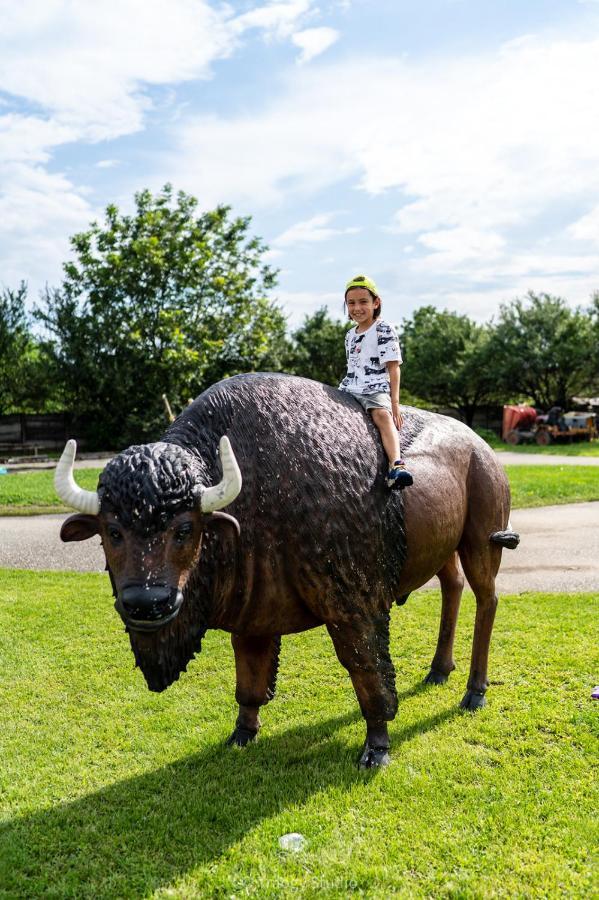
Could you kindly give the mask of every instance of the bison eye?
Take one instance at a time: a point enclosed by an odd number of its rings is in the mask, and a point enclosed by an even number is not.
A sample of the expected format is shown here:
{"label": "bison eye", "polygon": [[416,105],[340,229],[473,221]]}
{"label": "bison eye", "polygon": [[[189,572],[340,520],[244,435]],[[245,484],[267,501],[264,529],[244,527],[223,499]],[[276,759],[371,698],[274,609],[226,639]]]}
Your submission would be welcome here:
{"label": "bison eye", "polygon": [[174,537],[176,542],[180,544],[184,543],[189,537],[192,533],[193,527],[191,523],[186,523],[181,525],[176,528]]}
{"label": "bison eye", "polygon": [[110,526],[108,529],[108,534],[113,544],[120,544],[123,538],[121,532],[118,528],[114,526]]}

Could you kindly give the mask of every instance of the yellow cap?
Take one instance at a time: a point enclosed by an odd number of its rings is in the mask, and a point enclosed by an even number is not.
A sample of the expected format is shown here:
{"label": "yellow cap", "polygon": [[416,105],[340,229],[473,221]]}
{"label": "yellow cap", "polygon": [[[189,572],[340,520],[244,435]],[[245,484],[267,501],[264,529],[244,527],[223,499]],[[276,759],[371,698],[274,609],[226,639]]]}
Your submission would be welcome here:
{"label": "yellow cap", "polygon": [[345,295],[352,288],[365,288],[378,297],[378,290],[374,281],[365,275],[357,275],[346,284]]}

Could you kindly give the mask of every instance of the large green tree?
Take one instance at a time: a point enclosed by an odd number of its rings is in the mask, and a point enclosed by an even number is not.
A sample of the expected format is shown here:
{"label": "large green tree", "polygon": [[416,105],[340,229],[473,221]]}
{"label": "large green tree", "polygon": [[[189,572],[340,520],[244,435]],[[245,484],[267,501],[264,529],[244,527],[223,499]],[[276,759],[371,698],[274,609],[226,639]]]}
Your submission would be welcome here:
{"label": "large green tree", "polygon": [[489,328],[475,323],[467,316],[447,311],[440,311],[431,306],[424,306],[415,311],[411,318],[404,320],[402,327],[402,349],[405,362],[402,368],[402,384],[413,394],[432,404],[457,408],[467,424],[471,425],[477,406],[494,399],[496,391],[495,381],[488,364]]}
{"label": "large green tree", "polygon": [[265,245],[250,233],[250,218],[234,218],[226,205],[200,214],[197,199],[166,185],[156,196],[146,189],[135,195],[135,210],[128,216],[112,205],[107,208],[103,224],[95,223],[71,239],[73,259],[65,265],[62,286],[45,292],[45,304],[35,313],[49,333],[51,355],[60,372],[73,412],[86,415],[89,436],[96,442],[112,446],[156,437],[164,426],[163,394],[167,395],[174,409],[182,408],[187,400],[221,377],[261,368],[278,368],[285,345],[285,317],[269,295],[276,282],[276,274],[263,260]]}
{"label": "large green tree", "polygon": [[573,396],[585,393],[591,386],[593,369],[599,357],[596,344],[598,335],[593,336],[592,316],[580,309],[571,309],[564,299],[544,293],[538,294],[531,292],[523,299],[516,299],[509,304],[503,305],[490,342],[490,358],[499,384],[507,395],[516,399],[530,399],[536,408],[547,409],[556,404],[567,409]]}

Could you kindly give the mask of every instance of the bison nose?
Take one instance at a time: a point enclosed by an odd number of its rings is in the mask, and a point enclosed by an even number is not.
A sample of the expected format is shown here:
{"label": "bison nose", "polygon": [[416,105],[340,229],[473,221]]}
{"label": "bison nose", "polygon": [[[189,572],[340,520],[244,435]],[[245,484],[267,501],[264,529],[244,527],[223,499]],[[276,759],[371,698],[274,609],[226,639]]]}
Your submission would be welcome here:
{"label": "bison nose", "polygon": [[183,599],[180,591],[173,589],[166,585],[149,585],[140,584],[126,586],[118,593],[117,608],[128,622],[139,622],[163,624],[166,619],[170,619],[178,610]]}
{"label": "bison nose", "polygon": [[170,589],[164,585],[134,585],[123,589],[121,593],[121,599],[123,607],[127,613],[132,613],[136,610],[148,612],[164,604],[169,599],[170,593]]}

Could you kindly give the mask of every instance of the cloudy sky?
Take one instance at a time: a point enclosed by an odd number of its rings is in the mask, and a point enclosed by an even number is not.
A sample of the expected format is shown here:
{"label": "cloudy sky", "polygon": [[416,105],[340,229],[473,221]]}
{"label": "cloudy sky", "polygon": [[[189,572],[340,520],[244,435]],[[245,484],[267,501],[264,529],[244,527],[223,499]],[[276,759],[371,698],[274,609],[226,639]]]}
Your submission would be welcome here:
{"label": "cloudy sky", "polygon": [[45,283],[58,284],[70,234],[83,228],[111,201],[129,210],[135,190],[170,183],[197,196],[203,208],[230,202],[236,214],[252,215],[254,229],[270,246],[270,260],[281,270],[278,296],[294,325],[323,304],[340,315],[344,281],[363,270],[377,279],[388,319],[396,322],[425,302],[488,319],[501,303],[530,289],[561,294],[573,304],[584,303],[599,286],[599,0],[229,0],[0,0],[0,282],[12,287],[25,278],[34,296]]}

